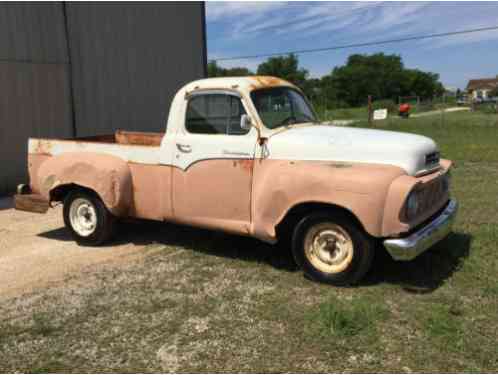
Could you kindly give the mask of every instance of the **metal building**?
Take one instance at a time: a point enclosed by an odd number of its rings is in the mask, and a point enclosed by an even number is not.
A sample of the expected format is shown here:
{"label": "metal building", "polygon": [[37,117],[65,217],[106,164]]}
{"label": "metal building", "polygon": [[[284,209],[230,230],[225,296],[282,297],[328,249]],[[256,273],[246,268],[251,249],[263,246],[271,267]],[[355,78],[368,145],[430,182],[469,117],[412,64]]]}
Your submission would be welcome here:
{"label": "metal building", "polygon": [[152,131],[164,131],[170,101],[175,93],[185,82],[206,76],[205,10],[203,2],[185,3],[79,3],[75,2],[25,3],[12,3],[0,2],[0,194],[12,192],[17,184],[27,180],[26,169],[27,137],[69,137],[111,133],[117,129]]}

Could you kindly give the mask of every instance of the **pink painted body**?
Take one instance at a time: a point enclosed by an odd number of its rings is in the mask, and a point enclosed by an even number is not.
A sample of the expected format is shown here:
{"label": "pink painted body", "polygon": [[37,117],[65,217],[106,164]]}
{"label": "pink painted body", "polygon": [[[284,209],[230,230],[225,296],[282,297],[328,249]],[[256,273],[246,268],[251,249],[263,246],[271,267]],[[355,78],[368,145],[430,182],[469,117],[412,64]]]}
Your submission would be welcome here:
{"label": "pink painted body", "polygon": [[[321,204],[340,208],[349,212],[369,235],[376,237],[397,237],[409,231],[432,216],[448,202],[449,194],[442,186],[442,180],[450,168],[451,161],[441,160],[436,167],[419,175],[410,175],[402,166],[394,164],[353,160],[349,161],[306,157],[301,158],[298,150],[291,156],[279,157],[276,141],[290,130],[284,128],[274,132],[267,130],[250,101],[250,92],[267,87],[295,87],[277,78],[259,77],[236,86],[236,81],[206,80],[188,85],[178,93],[173,102],[166,133],[143,133],[121,132],[111,135],[75,140],[30,140],[28,157],[31,191],[49,202],[60,200],[65,189],[71,186],[79,186],[95,191],[111,213],[119,217],[131,217],[174,222],[250,236],[272,243],[277,241],[277,227],[295,207],[310,204]],[[186,101],[192,92],[219,89],[236,91],[252,119],[253,127],[246,135],[232,136],[234,146],[226,135],[211,135],[209,139],[190,135],[183,128]],[[413,217],[407,218],[405,205],[409,193],[416,189],[423,192],[431,188],[434,195],[430,204]],[[195,152],[181,151],[184,143],[193,148]],[[336,143],[329,142],[335,150]],[[342,147],[347,143],[338,143]]]}

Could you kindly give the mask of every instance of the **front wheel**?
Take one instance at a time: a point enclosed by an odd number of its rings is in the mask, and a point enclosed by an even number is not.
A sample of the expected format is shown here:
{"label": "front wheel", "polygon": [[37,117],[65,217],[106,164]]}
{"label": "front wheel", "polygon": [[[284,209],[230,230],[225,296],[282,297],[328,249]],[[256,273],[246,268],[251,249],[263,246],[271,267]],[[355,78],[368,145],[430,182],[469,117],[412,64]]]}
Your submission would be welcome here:
{"label": "front wheel", "polygon": [[76,190],[69,193],[64,201],[63,216],[65,225],[70,231],[73,237],[78,244],[86,246],[97,246],[102,244],[109,240],[114,233],[116,219],[107,209],[99,197],[92,192],[84,190]]}
{"label": "front wheel", "polygon": [[321,212],[305,216],[296,226],[292,238],[292,249],[295,260],[300,265],[307,276],[314,280],[335,285],[349,285],[357,283],[364,276],[371,266],[374,253],[374,244],[372,239],[351,219],[346,215],[340,212]]}

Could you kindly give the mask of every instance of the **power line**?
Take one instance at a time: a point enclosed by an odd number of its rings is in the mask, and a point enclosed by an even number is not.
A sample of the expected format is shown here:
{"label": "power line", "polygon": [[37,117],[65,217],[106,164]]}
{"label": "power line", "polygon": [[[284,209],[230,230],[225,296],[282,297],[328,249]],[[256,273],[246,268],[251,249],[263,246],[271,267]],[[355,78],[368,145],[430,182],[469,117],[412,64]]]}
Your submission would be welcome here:
{"label": "power line", "polygon": [[257,58],[277,56],[292,54],[301,54],[319,52],[336,50],[350,48],[362,47],[387,44],[408,41],[427,39],[431,38],[444,37],[465,34],[494,30],[498,30],[498,25],[494,26],[480,28],[432,34],[408,37],[386,40],[349,44],[321,48],[307,49],[270,53],[266,53],[254,55],[248,55],[228,57],[224,57],[210,60],[212,62],[252,59]]}

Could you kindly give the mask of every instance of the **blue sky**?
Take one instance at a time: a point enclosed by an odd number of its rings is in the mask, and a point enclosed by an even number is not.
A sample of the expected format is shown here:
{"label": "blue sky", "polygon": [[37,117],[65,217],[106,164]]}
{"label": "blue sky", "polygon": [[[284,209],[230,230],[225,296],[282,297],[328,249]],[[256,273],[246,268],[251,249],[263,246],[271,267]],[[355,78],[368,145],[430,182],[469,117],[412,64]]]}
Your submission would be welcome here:
{"label": "blue sky", "polygon": [[[206,2],[208,59],[301,49],[316,48],[437,33],[498,25],[498,2]],[[319,77],[330,72],[333,67],[344,64],[349,54],[382,52],[402,55],[405,66],[440,73],[441,81],[447,86],[464,88],[469,78],[484,78],[498,76],[498,30],[462,35],[370,47],[356,48],[299,55],[300,65],[308,70],[312,76]],[[220,62],[221,67],[245,66],[254,70],[264,59],[255,59]]]}

